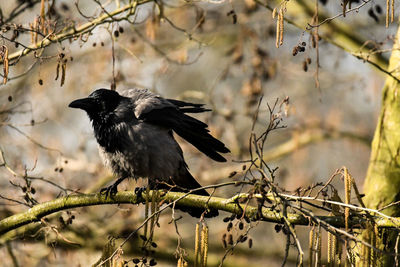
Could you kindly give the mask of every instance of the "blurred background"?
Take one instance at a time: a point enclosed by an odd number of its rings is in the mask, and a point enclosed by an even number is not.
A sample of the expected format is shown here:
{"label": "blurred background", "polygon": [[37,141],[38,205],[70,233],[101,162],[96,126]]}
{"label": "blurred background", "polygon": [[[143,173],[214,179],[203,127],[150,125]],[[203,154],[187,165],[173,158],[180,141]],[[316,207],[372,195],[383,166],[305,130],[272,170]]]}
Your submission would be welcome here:
{"label": "blurred background", "polygon": [[[275,182],[289,192],[320,182],[326,182],[337,169],[347,166],[361,191],[369,160],[370,143],[375,129],[385,77],[382,73],[337,45],[341,32],[331,26],[335,23],[348,27],[361,46],[365,42],[379,51],[382,63],[388,60],[396,25],[385,28],[384,7],[372,1],[362,5],[358,12],[352,12],[320,26],[321,36],[317,49],[312,46],[317,34],[306,30],[307,23],[312,23],[315,1],[268,2],[271,8],[282,9],[285,19],[295,23],[284,22],[283,45],[276,47],[276,20],[263,1],[151,1],[138,5],[136,13],[128,18],[102,24],[85,33],[34,51],[11,62],[7,83],[0,86],[0,147],[2,154],[0,173],[0,219],[25,210],[30,205],[70,194],[97,192],[115,179],[101,162],[89,120],[84,112],[66,107],[72,100],[86,96],[95,89],[115,87],[119,90],[136,87],[147,88],[165,97],[203,103],[214,111],[196,117],[208,123],[212,134],[224,142],[231,151],[227,163],[215,163],[178,138],[193,176],[204,186],[229,181],[228,174],[235,170],[241,173],[243,164],[234,162],[249,159],[249,139],[258,102],[263,97],[254,131],[259,134],[265,131],[269,121],[268,104],[278,103],[278,110],[286,127],[272,132],[267,139],[265,151],[269,166],[279,168]],[[90,266],[97,262],[109,237],[125,236],[140,226],[144,216],[144,206],[115,205],[79,208],[49,216],[47,223],[31,225],[25,228],[25,233],[16,232],[0,238],[0,266]],[[7,47],[9,55],[31,44],[33,33],[21,29],[32,29],[41,13],[41,2],[45,4],[46,17],[50,35],[93,21],[96,17],[124,6],[128,1],[19,1],[1,2],[2,45]],[[250,249],[247,243],[239,244],[226,258],[223,266],[281,266],[284,256],[286,239],[284,234],[276,231],[274,224],[259,222],[247,225],[253,245]],[[160,228],[156,228],[154,240],[158,245],[155,256],[159,266],[176,266],[175,254],[178,239],[188,258],[193,257],[195,218],[179,212],[183,218],[177,221],[180,237],[171,223],[171,211],[167,210],[160,216]],[[222,212],[219,217],[207,220],[210,230],[209,266],[217,266],[226,252],[221,240],[227,225],[221,220],[230,214]],[[335,1],[318,1],[320,13],[331,17],[341,13],[342,7]],[[123,259],[127,260],[140,256],[139,239],[134,237],[124,247]],[[216,191],[217,196],[229,198],[239,190],[234,187],[224,187]],[[130,190],[146,182],[128,180],[119,186],[119,190]],[[308,229],[297,228],[299,237],[307,249]],[[298,251],[291,249],[286,266],[295,266]],[[338,178],[334,183],[339,190],[344,187]],[[295,47],[304,47],[298,53],[294,56]],[[353,7],[362,4],[352,0]],[[126,12],[116,18],[126,18]],[[235,228],[235,235],[243,231]]]}

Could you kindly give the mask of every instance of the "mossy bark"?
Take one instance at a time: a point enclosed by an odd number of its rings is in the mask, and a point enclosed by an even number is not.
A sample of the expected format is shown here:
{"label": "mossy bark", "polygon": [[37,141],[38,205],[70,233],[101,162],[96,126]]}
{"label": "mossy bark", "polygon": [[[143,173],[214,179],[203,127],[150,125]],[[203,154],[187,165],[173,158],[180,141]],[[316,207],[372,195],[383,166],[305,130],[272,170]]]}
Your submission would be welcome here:
{"label": "mossy bark", "polygon": [[[400,86],[399,81],[395,79],[400,79],[400,27],[396,35],[388,70],[396,78],[388,76],[382,92],[382,105],[380,114],[373,141],[369,166],[364,186],[365,200],[366,206],[373,209],[380,209],[393,202],[400,200]],[[397,236],[397,232],[393,230],[382,230],[377,239],[376,245],[380,249],[391,253],[395,253],[395,240]],[[384,253],[378,253],[376,260],[376,266],[394,266],[394,256]],[[386,214],[395,217],[400,215],[400,205],[394,205],[382,211]],[[372,233],[365,231],[363,234],[364,239],[368,240]],[[363,258],[371,258],[367,255],[363,255]]]}

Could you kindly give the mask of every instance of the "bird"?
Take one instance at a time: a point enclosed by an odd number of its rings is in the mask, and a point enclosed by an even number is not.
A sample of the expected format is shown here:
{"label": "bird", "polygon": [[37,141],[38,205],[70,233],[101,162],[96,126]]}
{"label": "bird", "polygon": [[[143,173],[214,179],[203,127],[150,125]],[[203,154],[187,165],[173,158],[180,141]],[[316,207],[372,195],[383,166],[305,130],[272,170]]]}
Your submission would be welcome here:
{"label": "bird", "polygon": [[[188,192],[193,189],[193,194],[209,196],[208,192],[199,184],[191,174],[185,161],[182,149],[174,137],[174,132],[210,158],[218,162],[226,162],[225,156],[220,155],[231,151],[223,143],[211,135],[207,124],[187,114],[203,113],[211,110],[204,108],[204,104],[198,104],[172,99],[167,99],[146,89],[137,88],[129,89],[119,92],[108,89],[102,88],[94,91],[87,97],[75,100],[70,103],[68,107],[82,109],[86,112],[92,124],[94,135],[97,141],[100,155],[104,163],[118,178],[115,183],[108,187],[101,189],[101,193],[112,196],[116,194],[118,185],[126,178],[147,178],[149,189],[165,189],[178,192]],[[183,207],[179,208],[194,217],[199,218],[203,213],[205,217],[213,217],[218,216],[218,210],[214,209],[207,210]]]}

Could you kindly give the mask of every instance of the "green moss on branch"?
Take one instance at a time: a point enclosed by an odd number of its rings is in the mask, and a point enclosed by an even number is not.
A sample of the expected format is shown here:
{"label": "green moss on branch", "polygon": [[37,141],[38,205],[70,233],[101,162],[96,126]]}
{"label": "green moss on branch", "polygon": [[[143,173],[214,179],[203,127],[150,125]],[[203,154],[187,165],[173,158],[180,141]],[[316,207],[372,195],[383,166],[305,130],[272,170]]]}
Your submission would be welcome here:
{"label": "green moss on branch", "polygon": [[[113,198],[105,198],[105,196],[100,194],[90,194],[74,195],[60,198],[37,205],[24,212],[8,217],[0,221],[0,236],[12,230],[33,222],[39,222],[43,217],[57,212],[63,210],[87,206],[110,204],[139,204],[144,202],[147,196],[144,193],[139,196],[130,191],[118,192]],[[208,197],[175,192],[161,193],[159,200],[168,203],[172,206],[172,203],[176,201],[175,206],[180,207],[205,208],[211,208],[216,209],[234,214],[242,215],[244,210],[246,217],[252,220],[260,220],[278,223],[283,223],[283,217],[281,213],[275,210],[271,210],[266,208],[262,208],[262,219],[258,213],[258,208],[253,206],[235,203],[231,200],[217,197]],[[344,227],[344,218],[340,216],[317,216],[317,218],[335,227]],[[288,213],[288,221],[294,225],[310,225],[310,220],[304,216],[298,214]],[[379,227],[400,227],[398,218],[388,219],[381,218],[376,221]],[[353,218],[351,222],[351,226],[358,227],[364,225],[365,220],[361,218]],[[151,199],[152,190],[148,198]]]}

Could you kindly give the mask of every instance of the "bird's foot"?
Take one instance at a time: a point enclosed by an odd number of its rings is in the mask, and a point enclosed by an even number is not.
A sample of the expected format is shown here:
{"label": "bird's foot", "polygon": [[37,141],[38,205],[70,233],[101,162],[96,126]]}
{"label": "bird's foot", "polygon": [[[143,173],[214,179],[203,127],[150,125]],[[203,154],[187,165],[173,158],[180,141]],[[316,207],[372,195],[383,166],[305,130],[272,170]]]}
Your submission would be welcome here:
{"label": "bird's foot", "polygon": [[105,196],[106,198],[115,196],[118,191],[117,189],[118,185],[119,184],[115,183],[110,186],[103,188],[100,190],[100,194],[105,194]]}
{"label": "bird's foot", "polygon": [[138,194],[138,197],[141,197],[143,192],[145,192],[147,188],[145,187],[136,187],[134,191],[137,196]]}

